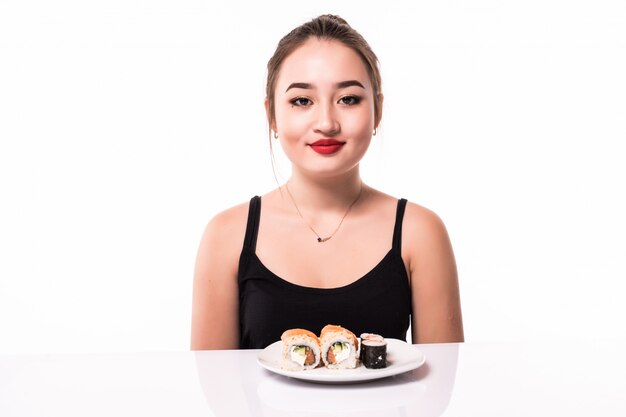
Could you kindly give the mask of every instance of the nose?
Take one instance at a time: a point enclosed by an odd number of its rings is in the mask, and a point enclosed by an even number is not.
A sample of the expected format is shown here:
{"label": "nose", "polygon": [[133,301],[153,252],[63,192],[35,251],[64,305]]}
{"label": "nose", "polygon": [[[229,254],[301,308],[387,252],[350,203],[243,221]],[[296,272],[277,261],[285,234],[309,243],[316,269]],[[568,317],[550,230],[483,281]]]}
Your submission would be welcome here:
{"label": "nose", "polygon": [[340,124],[336,114],[335,115],[335,110],[331,103],[323,103],[317,106],[316,119],[314,127],[314,132],[324,134],[330,136],[337,135],[340,131]]}

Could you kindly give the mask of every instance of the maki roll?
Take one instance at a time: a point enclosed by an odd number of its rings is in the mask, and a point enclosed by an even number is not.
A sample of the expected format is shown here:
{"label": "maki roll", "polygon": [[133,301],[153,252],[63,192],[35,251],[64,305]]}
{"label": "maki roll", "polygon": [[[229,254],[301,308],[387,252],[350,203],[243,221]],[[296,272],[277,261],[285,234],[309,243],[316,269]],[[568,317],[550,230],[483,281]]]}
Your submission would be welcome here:
{"label": "maki roll", "polygon": [[304,329],[289,329],[284,332],[281,337],[283,345],[283,355],[282,368],[288,370],[306,370],[316,368],[320,362],[320,342],[318,338],[314,333]]}
{"label": "maki roll", "polygon": [[368,334],[366,335],[361,335],[360,358],[365,367],[371,369],[379,369],[387,367],[386,354],[387,343],[382,336]]}
{"label": "maki roll", "polygon": [[384,338],[380,335],[372,333],[362,333],[360,336],[360,345],[359,358],[362,363],[363,359],[363,341],[368,340],[375,340],[384,341]]}
{"label": "maki roll", "polygon": [[322,360],[328,369],[351,369],[356,367],[357,363],[357,355],[358,341],[355,335],[350,331],[340,326],[332,325],[327,325],[322,329],[320,337]]}

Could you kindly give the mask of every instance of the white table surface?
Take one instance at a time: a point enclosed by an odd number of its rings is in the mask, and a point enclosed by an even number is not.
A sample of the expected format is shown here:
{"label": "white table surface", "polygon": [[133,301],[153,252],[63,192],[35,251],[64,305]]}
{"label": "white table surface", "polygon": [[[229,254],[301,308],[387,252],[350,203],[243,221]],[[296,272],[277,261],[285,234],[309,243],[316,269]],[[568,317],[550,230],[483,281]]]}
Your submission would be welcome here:
{"label": "white table surface", "polygon": [[415,345],[426,354],[426,363],[418,369],[401,375],[372,382],[346,385],[326,385],[304,382],[269,373],[255,362],[258,351],[225,351],[107,354],[0,356],[0,416],[151,416],[360,416],[610,416],[626,416],[626,342],[584,342],[580,343],[480,343]]}

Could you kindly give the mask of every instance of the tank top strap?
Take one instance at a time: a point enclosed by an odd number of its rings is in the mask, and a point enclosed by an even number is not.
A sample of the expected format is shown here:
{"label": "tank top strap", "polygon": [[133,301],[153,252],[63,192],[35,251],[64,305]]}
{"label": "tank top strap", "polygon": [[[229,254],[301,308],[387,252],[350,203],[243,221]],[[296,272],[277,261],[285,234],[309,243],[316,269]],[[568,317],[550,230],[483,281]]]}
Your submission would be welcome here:
{"label": "tank top strap", "polygon": [[402,228],[403,218],[407,201],[406,199],[402,198],[398,200],[396,215],[396,218],[394,227],[393,242],[393,250],[399,251],[401,248]]}
{"label": "tank top strap", "polygon": [[254,196],[250,201],[245,237],[244,242],[244,248],[248,248],[253,252],[255,252],[260,218],[261,198],[258,196]]}

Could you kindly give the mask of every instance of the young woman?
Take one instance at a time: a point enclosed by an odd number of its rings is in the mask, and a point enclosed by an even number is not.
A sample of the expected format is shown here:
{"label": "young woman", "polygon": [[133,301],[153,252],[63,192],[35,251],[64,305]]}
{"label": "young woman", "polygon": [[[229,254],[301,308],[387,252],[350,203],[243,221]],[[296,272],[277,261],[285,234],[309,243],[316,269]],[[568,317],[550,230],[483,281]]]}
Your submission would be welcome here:
{"label": "young woman", "polygon": [[405,340],[410,323],[413,343],[460,342],[464,339],[456,267],[452,249],[444,224],[431,210],[368,187],[361,179],[359,165],[381,120],[383,101],[377,58],[363,38],[340,17],[323,15],[295,29],[282,39],[269,62],[265,105],[270,129],[270,141],[279,141],[292,165],[292,175],[286,183],[275,190],[218,214],[208,223],[198,251],[194,281],[191,348],[195,350],[214,349],[263,348],[278,340],[285,329],[304,328],[318,333],[325,324],[339,324],[357,334],[370,332]]}

